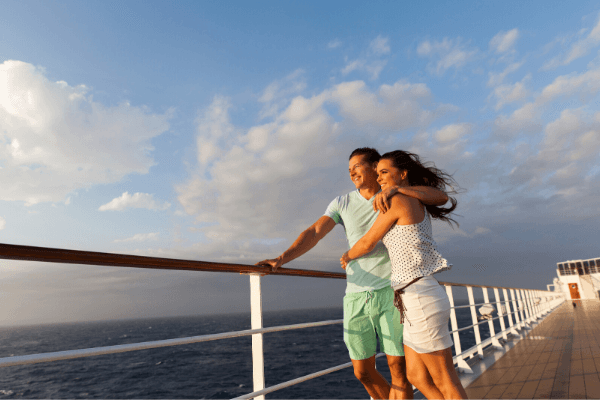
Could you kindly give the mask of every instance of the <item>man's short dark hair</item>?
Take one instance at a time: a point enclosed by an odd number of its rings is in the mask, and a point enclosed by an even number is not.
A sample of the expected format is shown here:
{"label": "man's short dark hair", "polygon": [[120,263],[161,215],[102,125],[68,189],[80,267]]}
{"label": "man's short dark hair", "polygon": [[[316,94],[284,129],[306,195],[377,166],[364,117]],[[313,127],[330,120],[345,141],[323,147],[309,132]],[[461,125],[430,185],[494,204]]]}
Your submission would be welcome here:
{"label": "man's short dark hair", "polygon": [[364,147],[362,148],[358,148],[353,151],[350,156],[349,159],[357,155],[361,155],[364,156],[364,160],[369,163],[372,164],[376,163],[380,160],[381,156],[377,150],[372,148]]}

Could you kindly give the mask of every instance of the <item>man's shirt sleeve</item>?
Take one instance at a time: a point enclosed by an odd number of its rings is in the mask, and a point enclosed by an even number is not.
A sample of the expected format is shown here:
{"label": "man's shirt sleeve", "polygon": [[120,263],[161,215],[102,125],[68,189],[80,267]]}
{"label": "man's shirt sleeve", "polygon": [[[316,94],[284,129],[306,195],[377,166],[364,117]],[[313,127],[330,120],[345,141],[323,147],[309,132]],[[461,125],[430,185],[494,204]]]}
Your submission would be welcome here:
{"label": "man's shirt sleeve", "polygon": [[340,212],[340,197],[336,197],[328,206],[324,215],[329,217],[333,219],[336,224],[341,223],[343,224]]}

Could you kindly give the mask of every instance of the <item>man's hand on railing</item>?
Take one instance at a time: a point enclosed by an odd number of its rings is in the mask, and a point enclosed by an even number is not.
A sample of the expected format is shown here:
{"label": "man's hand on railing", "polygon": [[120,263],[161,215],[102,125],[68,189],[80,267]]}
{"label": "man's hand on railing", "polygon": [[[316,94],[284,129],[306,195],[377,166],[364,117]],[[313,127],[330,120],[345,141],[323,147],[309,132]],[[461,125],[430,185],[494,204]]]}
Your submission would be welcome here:
{"label": "man's hand on railing", "polygon": [[281,256],[274,259],[267,259],[259,262],[254,265],[259,266],[271,267],[273,271],[275,271],[280,267],[283,265],[283,261],[281,257]]}

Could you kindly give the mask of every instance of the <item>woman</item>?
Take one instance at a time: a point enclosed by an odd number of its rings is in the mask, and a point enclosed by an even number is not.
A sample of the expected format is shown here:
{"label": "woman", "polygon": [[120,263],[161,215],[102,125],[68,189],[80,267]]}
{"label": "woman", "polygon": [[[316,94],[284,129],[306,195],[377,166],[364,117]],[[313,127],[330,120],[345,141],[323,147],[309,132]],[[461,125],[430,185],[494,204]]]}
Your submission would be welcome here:
{"label": "woman", "polygon": [[[448,208],[425,206],[417,199],[400,194],[391,198],[391,205],[388,211],[380,214],[372,227],[340,260],[343,268],[352,260],[369,253],[381,239],[388,250],[392,266],[391,284],[395,292],[395,305],[399,308],[404,326],[404,346],[408,380],[413,384],[429,399],[468,398],[454,367],[451,350],[452,341],[448,329],[450,305],[446,292],[431,274],[449,269],[447,262],[436,250],[436,245],[432,237],[430,216],[449,222],[456,222],[447,216],[456,208],[457,200],[450,198],[452,206]],[[454,182],[449,175],[433,167],[424,166],[417,155],[403,151],[393,151],[383,155],[377,165],[378,181],[383,190],[395,186],[431,186],[441,189]]]}

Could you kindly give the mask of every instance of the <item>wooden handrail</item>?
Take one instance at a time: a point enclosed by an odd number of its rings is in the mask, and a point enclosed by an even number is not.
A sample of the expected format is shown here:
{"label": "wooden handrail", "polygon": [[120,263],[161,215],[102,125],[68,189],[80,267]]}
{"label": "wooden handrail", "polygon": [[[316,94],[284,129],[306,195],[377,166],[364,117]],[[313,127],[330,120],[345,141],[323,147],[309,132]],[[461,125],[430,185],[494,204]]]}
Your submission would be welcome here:
{"label": "wooden handrail", "polygon": [[[284,268],[280,267],[277,271],[273,271],[268,267],[241,264],[215,263],[200,261],[165,258],[74,250],[7,244],[0,244],[0,259],[24,260],[31,261],[77,264],[156,269],[205,271],[220,272],[229,272],[247,274],[254,273],[271,275],[312,277],[323,278],[346,279],[346,274],[322,271]],[[438,281],[440,284],[454,286],[507,289],[513,289],[518,290],[522,288],[503,287]]]}
{"label": "wooden handrail", "polygon": [[255,273],[273,275],[300,276],[309,277],[346,279],[345,273],[338,273],[310,270],[283,268],[274,271],[269,267],[239,264],[221,263],[154,257],[73,250],[40,247],[6,244],[0,244],[0,259],[25,260],[30,261],[93,265],[157,269],[206,271],[242,273],[244,274]]}

